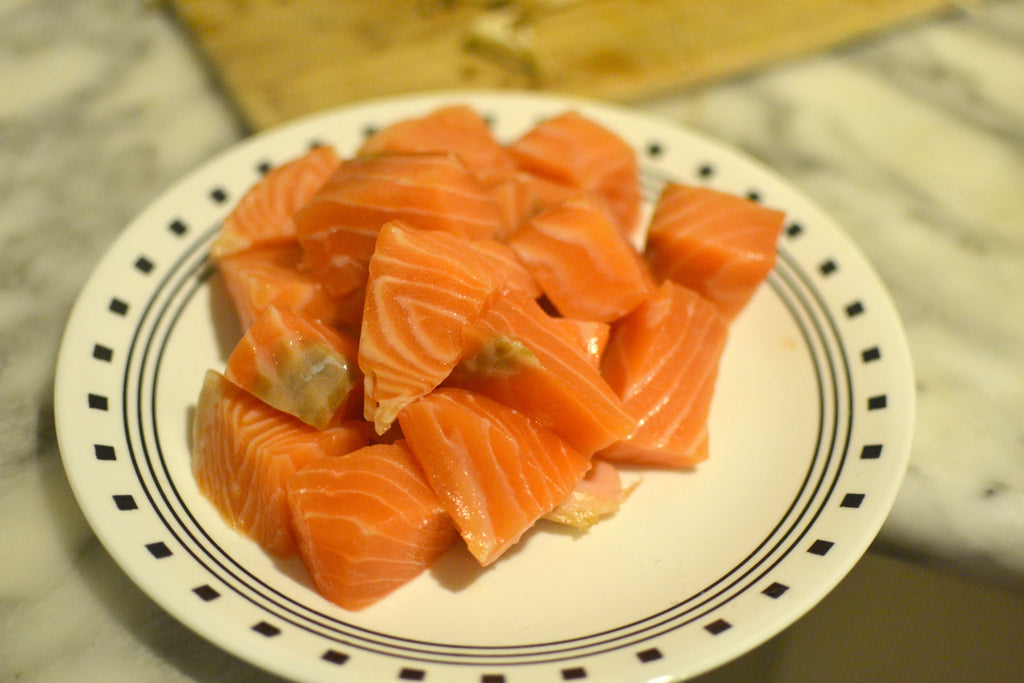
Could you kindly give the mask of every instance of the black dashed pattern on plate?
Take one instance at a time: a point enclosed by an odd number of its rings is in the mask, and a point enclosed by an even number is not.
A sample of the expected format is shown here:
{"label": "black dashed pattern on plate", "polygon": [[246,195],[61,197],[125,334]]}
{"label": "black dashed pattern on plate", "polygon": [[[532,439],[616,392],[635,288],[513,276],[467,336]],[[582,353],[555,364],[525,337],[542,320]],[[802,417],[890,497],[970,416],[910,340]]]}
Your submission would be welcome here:
{"label": "black dashed pattern on plate", "polygon": [[[809,507],[773,538],[765,538],[764,549],[774,547],[774,555],[766,555],[764,566],[754,564],[743,568],[744,573],[755,577],[735,582],[724,578],[654,618],[625,626],[617,636],[615,631],[581,639],[574,643],[540,643],[512,648],[490,648],[486,656],[455,644],[417,642],[414,647],[398,641],[389,643],[385,649],[399,657],[404,650],[436,662],[475,662],[480,660],[506,664],[523,661],[552,661],[610,651],[667,634],[696,622],[707,632],[716,636],[738,625],[732,621],[702,617],[715,605],[722,606],[738,598],[768,575],[774,563],[782,561],[799,540],[801,520],[819,514]],[[830,394],[827,419],[833,423],[832,436],[819,444],[815,478],[838,476],[844,456],[841,446],[849,427],[839,422],[838,406],[849,400],[842,395],[851,391],[834,383],[846,373],[842,347],[835,336],[836,323],[820,305],[810,274],[803,272],[795,261],[782,250],[777,270],[770,276],[768,285],[781,297],[804,328],[804,334],[823,355],[818,361],[823,391]],[[162,361],[160,350],[165,348],[176,319],[213,273],[197,245],[178,259],[140,315],[153,321],[148,333],[136,332],[139,358],[132,360],[148,370],[136,378],[137,386],[125,387],[125,396],[154,394],[145,386],[156,381]],[[159,438],[150,428],[142,432],[126,431],[133,460],[142,469],[156,472],[164,468]],[[318,612],[307,627],[291,618],[273,624],[274,635],[289,622],[297,628],[332,631],[358,649],[364,636]],[[182,514],[171,512],[163,519],[167,529],[200,563],[212,564],[212,549],[204,550],[205,540],[193,534],[183,535],[174,517]],[[269,614],[289,615],[295,608],[269,594],[260,601]],[[259,588],[241,574],[233,572],[217,576],[229,583],[242,582],[235,591],[245,593]],[[171,505],[170,511],[183,505],[172,489],[149,492],[149,498]],[[831,541],[815,541],[807,552],[824,556],[831,547]],[[147,546],[157,560],[170,553],[165,544]],[[563,668],[563,675],[587,676],[584,667]],[[152,408],[144,405],[139,417],[144,425]],[[383,636],[377,635],[371,649],[380,649]],[[807,486],[819,487],[825,482],[808,479]],[[260,632],[268,631],[271,621],[261,621]]]}
{"label": "black dashed pattern on plate", "polygon": [[207,584],[203,584],[192,589],[195,594],[204,602],[209,602],[220,597],[220,593],[215,589]]}
{"label": "black dashed pattern on plate", "polygon": [[147,275],[152,272],[154,265],[153,261],[144,256],[140,256],[134,263],[135,268],[142,273]]}
{"label": "black dashed pattern on plate", "polygon": [[138,506],[133,496],[129,494],[117,494],[113,496],[114,503],[118,510],[124,511],[137,510]]}
{"label": "black dashed pattern on plate", "polygon": [[[881,385],[866,392],[854,386],[843,327],[871,322],[870,298],[851,298],[839,304],[829,304],[821,288],[842,281],[848,271],[844,253],[827,251],[797,256],[794,250],[810,248],[816,235],[814,220],[802,215],[788,215],[776,267],[765,284],[794,320],[815,367],[822,406],[820,433],[802,485],[792,506],[751,553],[728,572],[662,610],[621,626],[564,640],[483,647],[444,641],[442,633],[431,643],[361,628],[357,620],[298,604],[245,570],[201,528],[169,475],[169,459],[188,455],[163,452],[155,406],[158,382],[174,370],[161,365],[183,311],[208,291],[214,271],[206,261],[206,250],[218,226],[196,221],[180,207],[160,218],[152,233],[165,235],[171,246],[133,253],[120,262],[142,277],[119,291],[105,291],[96,298],[94,313],[118,316],[132,326],[122,339],[85,340],[95,366],[107,370],[109,380],[123,382],[116,398],[107,384],[76,388],[86,414],[106,413],[124,422],[86,442],[94,466],[132,473],[140,492],[120,481],[103,493],[107,505],[133,519],[154,518],[156,531],[133,546],[155,566],[187,563],[200,578],[181,586],[202,609],[238,609],[238,630],[255,633],[270,643],[286,632],[320,640],[324,644],[307,655],[330,671],[347,672],[358,655],[392,659],[395,680],[429,680],[445,666],[475,667],[474,679],[484,683],[520,681],[523,664],[547,666],[547,680],[606,680],[603,655],[620,653],[637,666],[651,668],[683,655],[674,644],[677,635],[694,630],[706,638],[727,639],[745,628],[742,610],[723,618],[718,609],[754,599],[766,609],[782,609],[791,590],[799,594],[808,588],[784,573],[791,559],[826,564],[844,548],[825,520],[832,509],[854,517],[878,503],[869,490],[839,488],[848,460],[872,467],[883,460],[884,438],[854,429],[855,415],[884,413],[891,405],[891,392]],[[736,160],[680,149],[671,139],[658,137],[638,143],[643,169],[643,196],[650,203],[669,181],[718,184],[736,176]],[[227,178],[212,180],[198,193],[225,215],[244,188]],[[867,340],[852,351],[862,367],[884,367],[888,357],[878,340]],[[758,181],[730,190],[771,207],[776,200],[770,183]],[[276,164],[258,148],[251,148],[243,166],[263,176]],[[305,137],[311,147],[331,139],[331,130]],[[367,123],[362,134],[369,135],[386,122]],[[496,127],[501,117],[488,115]]]}
{"label": "black dashed pattern on plate", "polygon": [[108,307],[110,311],[120,316],[126,315],[128,311],[128,304],[121,300],[116,298],[110,300]]}
{"label": "black dashed pattern on plate", "polygon": [[94,444],[94,454],[96,459],[103,461],[112,461],[116,460],[116,454],[114,448],[108,445]]}

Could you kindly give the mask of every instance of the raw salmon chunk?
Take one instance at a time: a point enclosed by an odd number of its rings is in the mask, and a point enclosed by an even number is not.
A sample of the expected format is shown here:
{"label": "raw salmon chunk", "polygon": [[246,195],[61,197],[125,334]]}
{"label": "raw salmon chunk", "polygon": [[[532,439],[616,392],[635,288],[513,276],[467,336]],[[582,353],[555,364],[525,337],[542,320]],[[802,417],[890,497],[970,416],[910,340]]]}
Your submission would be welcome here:
{"label": "raw salmon chunk", "polygon": [[487,187],[509,180],[516,172],[516,164],[509,150],[495,139],[485,119],[470,106],[457,104],[439,108],[423,116],[403,120],[389,125],[373,133],[364,143],[359,151],[360,155],[388,152],[454,152],[472,173]]}
{"label": "raw salmon chunk", "polygon": [[562,328],[569,337],[577,342],[585,357],[595,368],[600,368],[600,361],[607,344],[610,334],[610,324],[603,322],[560,317],[551,319]]}
{"label": "raw salmon chunk", "polygon": [[317,192],[342,161],[330,146],[318,146],[306,154],[270,171],[248,191],[224,221],[216,239],[211,246],[211,258],[216,260],[249,248],[295,238],[296,230],[293,218],[294,213]]}
{"label": "raw salmon chunk", "polygon": [[474,250],[484,259],[490,262],[493,267],[495,278],[500,288],[517,289],[525,293],[531,298],[538,298],[543,294],[542,290],[531,273],[523,264],[514,250],[505,242],[494,239],[482,239],[466,242],[467,247]]}
{"label": "raw salmon chunk", "polygon": [[[502,214],[505,225],[505,229],[496,234],[496,237],[503,240],[508,238],[526,220],[544,207],[533,188],[526,181],[530,176],[518,170],[512,177],[489,188]],[[570,187],[567,192],[570,196],[573,191]]]}
{"label": "raw salmon chunk", "polygon": [[287,481],[287,498],[294,523],[300,554],[317,590],[322,596],[348,610],[359,610],[371,605],[416,577],[446,551],[458,538],[451,520],[402,441],[391,444],[374,444],[350,453],[343,457],[320,457],[312,460]]}
{"label": "raw salmon chunk", "polygon": [[451,153],[394,153],[362,156],[345,161],[317,194],[296,213],[295,222],[307,265],[332,294],[340,296],[356,290],[365,284],[368,264],[381,226],[390,221],[400,220],[421,229],[449,232],[467,239],[490,238],[504,229],[504,219],[496,202],[479,180]]}
{"label": "raw salmon chunk", "polygon": [[217,266],[243,330],[248,328],[270,306],[293,311],[305,317],[318,320],[328,325],[340,323],[342,319],[339,300],[329,294],[320,283],[301,267],[302,253],[297,241],[292,241],[250,249],[227,256],[218,262]]}
{"label": "raw salmon chunk", "polygon": [[536,302],[520,292],[507,291],[490,299],[476,321],[465,328],[463,359],[447,379],[448,384],[484,394],[527,415],[542,426],[552,431],[578,451],[588,455],[632,433],[637,425],[618,397],[604,379],[579,341],[562,322],[547,315]]}
{"label": "raw salmon chunk", "polygon": [[612,326],[610,338],[602,360],[602,373],[639,425],[635,433],[601,451],[600,456],[612,462],[678,467],[692,466],[708,457],[707,422],[721,355],[727,340],[728,323],[715,306],[694,292],[667,280],[650,298]]}
{"label": "raw salmon chunk", "polygon": [[621,234],[605,211],[588,196],[579,196],[534,217],[509,238],[510,245],[536,280],[547,297],[563,316],[607,322],[620,317],[642,301],[653,288],[653,281],[645,263]]}
{"label": "raw salmon chunk", "polygon": [[292,312],[271,307],[265,311],[245,333],[228,357],[225,374],[228,379],[270,405],[319,429],[324,429],[335,417],[358,418],[362,408],[362,374],[357,365],[357,341],[338,331]]}
{"label": "raw salmon chunk", "polygon": [[528,171],[520,169],[512,181],[512,185],[515,189],[515,193],[508,201],[513,203],[521,224],[543,210],[551,208],[577,196],[583,191],[578,185],[564,182]]}
{"label": "raw salmon chunk", "polygon": [[210,370],[206,374],[194,417],[192,469],[199,488],[230,525],[257,542],[271,554],[284,557],[294,554],[296,546],[286,497],[285,482],[297,470],[315,458],[322,456],[339,456],[369,443],[369,426],[361,421],[340,421],[323,430],[318,430],[269,406],[229,381],[218,372]]}
{"label": "raw salmon chunk", "polygon": [[360,155],[387,152],[453,152],[481,182],[495,200],[504,218],[505,226],[496,236],[504,238],[517,226],[527,209],[524,205],[525,197],[515,179],[517,166],[509,150],[494,137],[485,119],[471,107],[461,104],[439,107],[423,116],[399,121],[371,134],[359,150]]}
{"label": "raw salmon chunk", "polygon": [[605,200],[622,234],[631,239],[639,227],[641,200],[637,159],[634,150],[617,134],[575,111],[568,111],[540,123],[511,144],[510,149],[514,158],[521,169],[559,185],[565,185],[581,191],[594,192]]}
{"label": "raw salmon chunk", "polygon": [[786,214],[741,197],[707,188],[670,183],[662,191],[651,219],[646,250],[655,276],[673,280],[697,292],[718,306],[726,317],[732,319],[742,310],[773,267],[776,259],[776,245]]}
{"label": "raw salmon chunk", "polygon": [[618,510],[637,484],[625,468],[692,468],[710,456],[709,417],[730,323],[773,269],[784,214],[731,194],[668,182],[645,223],[637,156],[625,138],[574,110],[543,120],[509,143],[497,140],[484,116],[457,103],[395,122],[367,135],[353,157],[341,161],[330,148],[318,148],[270,172],[249,190],[220,228],[210,255],[243,326],[222,372],[208,371],[194,413],[192,467],[199,490],[231,525],[277,557],[299,554],[318,594],[347,610],[363,610],[418,576],[460,539],[481,567],[496,562],[540,520],[582,532]]}
{"label": "raw salmon chunk", "polygon": [[541,517],[565,500],[590,466],[589,460],[556,436],[515,410],[481,395],[455,388],[440,388],[407,406],[398,418],[413,455],[422,467],[431,486],[438,494],[470,551],[482,566],[490,564],[516,542]]}
{"label": "raw salmon chunk", "polygon": [[477,318],[488,296],[496,286],[494,264],[466,246],[465,241],[451,234],[414,229],[399,222],[391,222],[383,227],[371,259],[357,361],[364,374],[364,417],[374,423],[378,433],[384,433],[402,407],[440,384],[459,360],[462,350],[462,328]]}

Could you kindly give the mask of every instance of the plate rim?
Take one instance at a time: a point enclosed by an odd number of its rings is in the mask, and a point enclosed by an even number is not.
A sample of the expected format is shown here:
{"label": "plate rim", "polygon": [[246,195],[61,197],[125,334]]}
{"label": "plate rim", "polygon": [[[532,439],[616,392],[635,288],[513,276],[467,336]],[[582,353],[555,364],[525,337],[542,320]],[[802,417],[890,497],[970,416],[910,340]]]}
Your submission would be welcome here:
{"label": "plate rim", "polygon": [[[236,142],[190,171],[160,194],[131,220],[100,258],[75,301],[61,340],[54,383],[54,406],[60,452],[73,492],[91,527],[122,570],[167,612],[202,636],[235,655],[265,669],[284,675],[274,657],[244,656],[197,628],[187,610],[174,609],[153,593],[126,560],[108,531],[97,528],[102,519],[89,500],[74,464],[68,460],[73,449],[69,443],[68,415],[82,409],[71,405],[67,386],[81,358],[72,355],[71,347],[74,336],[88,320],[83,311],[88,295],[103,276],[101,272],[108,261],[128,239],[129,234],[152,214],[161,214],[163,206],[188,186],[190,179],[232,158],[264,145],[267,140],[279,139],[306,129],[311,129],[354,111],[367,111],[379,108],[428,107],[433,103],[464,101],[473,104],[512,102],[520,106],[541,103],[548,109],[575,107],[585,111],[602,112],[625,119],[652,121],[696,139],[745,168],[754,168],[797,196],[814,217],[816,224],[827,224],[845,253],[852,254],[858,262],[858,266],[873,279],[874,294],[882,298],[885,315],[896,324],[896,347],[887,350],[905,370],[904,407],[908,416],[901,443],[895,444],[893,457],[903,462],[887,493],[888,505],[857,553],[844,554],[843,561],[836,563],[830,583],[821,595],[807,598],[797,609],[791,608],[788,623],[792,623],[814,606],[858,561],[880,528],[893,504],[909,462],[910,444],[914,426],[915,398],[913,390],[913,369],[906,336],[890,293],[866,257],[845,231],[810,198],[775,171],[746,153],[682,124],[624,106],[574,97],[518,91],[464,91],[457,90],[383,97],[310,114]],[[693,675],[725,663],[776,633],[782,628],[767,635],[754,634],[735,640],[732,648],[724,649],[703,669],[684,674]],[[655,671],[652,667],[644,669],[644,676]]]}

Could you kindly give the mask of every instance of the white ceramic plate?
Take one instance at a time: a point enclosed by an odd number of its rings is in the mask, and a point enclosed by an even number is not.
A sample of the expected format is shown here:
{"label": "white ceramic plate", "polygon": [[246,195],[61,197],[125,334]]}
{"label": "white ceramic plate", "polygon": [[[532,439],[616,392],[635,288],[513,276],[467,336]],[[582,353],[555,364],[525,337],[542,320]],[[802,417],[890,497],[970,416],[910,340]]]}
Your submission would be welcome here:
{"label": "white ceramic plate", "polygon": [[[69,320],[57,370],[55,400],[60,447],[70,483],[96,534],[131,578],[170,613],[209,640],[244,659],[286,677],[306,680],[503,682],[677,680],[705,672],[753,648],[795,621],[836,585],[869,546],[890,509],[907,464],[914,412],[912,370],[900,323],[880,280],[842,231],[810,201],[771,171],[714,141],[632,111],[566,98],[507,93],[448,93],[382,100],[313,116],[244,141],[198,169],[163,195],[126,228],[88,281]],[[638,151],[648,201],[667,178],[752,196],[788,213],[776,268],[732,328],[712,408],[710,460],[693,472],[649,472],[620,512],[580,537],[543,523],[495,565],[482,571],[464,550],[456,549],[416,580],[367,610],[349,614],[318,597],[298,563],[274,561],[227,526],[196,489],[190,470],[189,423],[205,369],[222,367],[239,333],[217,276],[207,262],[207,248],[224,215],[266,168],[301,154],[315,143],[332,143],[341,154],[352,153],[368,130],[454,101],[467,102],[490,119],[499,138],[509,140],[546,116],[574,107],[620,133]]]}

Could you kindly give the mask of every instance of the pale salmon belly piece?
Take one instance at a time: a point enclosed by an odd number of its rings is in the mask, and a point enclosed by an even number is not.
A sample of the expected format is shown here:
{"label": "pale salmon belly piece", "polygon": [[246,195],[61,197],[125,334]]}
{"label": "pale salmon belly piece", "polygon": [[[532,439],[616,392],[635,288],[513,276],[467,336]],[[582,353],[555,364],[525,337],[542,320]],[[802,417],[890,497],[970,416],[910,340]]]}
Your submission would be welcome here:
{"label": "pale salmon belly piece", "polygon": [[622,316],[643,300],[653,289],[653,281],[646,264],[633,247],[622,235],[606,212],[588,196],[579,196],[536,215],[509,238],[508,243],[534,277],[549,300],[563,316],[608,322]]}
{"label": "pale salmon belly piece", "polygon": [[663,190],[655,206],[648,233],[646,252],[653,271],[657,277],[670,279],[692,289],[717,305],[727,318],[732,319],[743,309],[774,266],[777,243],[786,214],[741,197],[707,188],[670,183]]}
{"label": "pale salmon belly piece", "polygon": [[482,566],[491,564],[519,539],[542,516],[564,501],[589,468],[589,460],[556,436],[517,411],[481,395],[455,388],[440,388],[409,405],[400,413],[399,421],[413,455],[422,467],[432,488],[437,493],[470,551]]}
{"label": "pale salmon belly piece", "polygon": [[339,299],[330,295],[317,279],[301,268],[302,250],[294,239],[289,242],[249,249],[223,258],[217,265],[243,330],[250,326],[270,306],[293,311],[305,317],[318,320],[327,325],[343,323],[342,305]]}
{"label": "pale salmon belly piece", "polygon": [[306,264],[332,294],[339,296],[355,291],[365,284],[368,264],[381,226],[395,219],[420,229],[443,231],[468,239],[491,238],[505,229],[505,222],[499,207],[486,188],[453,153],[390,153],[358,157],[344,161],[319,192],[296,213],[295,221]]}
{"label": "pale salmon belly piece", "polygon": [[577,342],[585,357],[595,368],[600,368],[600,361],[609,338],[611,327],[609,323],[597,321],[568,318],[552,318],[554,322],[563,328],[567,335]]}
{"label": "pale salmon belly piece", "polygon": [[467,105],[456,104],[439,108],[423,116],[403,120],[389,125],[371,134],[359,149],[359,155],[387,152],[451,152],[457,155],[471,172],[486,186],[490,187],[508,180],[516,173],[516,164],[510,152],[494,137],[486,120],[476,111]]}
{"label": "pale salmon belly piece", "polygon": [[665,281],[649,299],[614,324],[601,366],[604,377],[622,399],[626,409],[640,425],[635,433],[599,452],[599,456],[611,462],[676,467],[692,466],[708,458],[707,423],[721,356],[727,340],[728,322],[715,306],[696,293],[670,281]]}
{"label": "pale salmon belly piece", "polygon": [[227,359],[225,377],[275,408],[289,414],[318,429],[324,429],[335,417],[356,418],[361,417],[363,378],[357,364],[357,340],[337,330],[292,312],[271,307],[264,312],[244,334]]}
{"label": "pale salmon belly piece", "polygon": [[215,371],[209,370],[198,399],[193,428],[193,450],[192,469],[199,489],[221,514],[228,524],[261,545],[267,552],[282,558],[295,553],[296,548],[284,483],[296,471],[315,458],[325,456],[337,457],[369,443],[369,426],[363,421],[340,421],[323,430],[318,430],[265,404]]}
{"label": "pale salmon belly piece", "polygon": [[616,394],[603,378],[579,341],[562,322],[545,313],[538,303],[521,292],[508,290],[489,299],[476,321],[465,328],[463,358],[445,382],[451,385],[486,395],[527,415],[541,426],[552,431],[579,452],[588,455],[632,433],[637,425]]}
{"label": "pale salmon belly piece", "polygon": [[493,264],[466,246],[465,240],[447,233],[415,229],[398,222],[390,222],[382,228],[370,262],[362,326],[359,341],[358,364],[364,374],[364,418],[373,422],[378,433],[383,434],[404,406],[439,385],[462,356],[462,328],[477,318],[489,294],[496,287]]}
{"label": "pale salmon belly piece", "polygon": [[418,576],[457,541],[458,537],[451,519],[403,443],[399,441],[393,444],[375,444],[350,453],[341,458],[321,457],[311,461],[287,481],[287,496],[295,528],[300,555],[318,592],[325,598],[347,610],[359,610],[377,602]]}
{"label": "pale salmon belly piece", "polygon": [[599,458],[593,458],[591,469],[576,485],[567,499],[544,516],[545,519],[582,530],[587,530],[603,518],[617,511],[632,491],[632,487],[624,488],[617,467]]}
{"label": "pale salmon belly piece", "polygon": [[295,212],[319,190],[342,161],[330,146],[318,146],[303,156],[272,169],[245,194],[224,222],[210,250],[211,259],[217,260],[252,247],[290,240],[297,236],[293,217]]}
{"label": "pale salmon belly piece", "polygon": [[607,128],[575,111],[569,111],[544,121],[528,131],[508,147],[520,168],[558,185],[567,185],[583,191],[596,193],[605,200],[622,234],[632,240],[640,226],[641,196],[639,182],[638,164],[634,150],[619,136]]}

